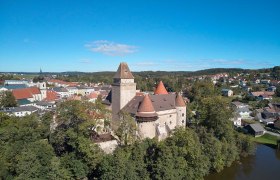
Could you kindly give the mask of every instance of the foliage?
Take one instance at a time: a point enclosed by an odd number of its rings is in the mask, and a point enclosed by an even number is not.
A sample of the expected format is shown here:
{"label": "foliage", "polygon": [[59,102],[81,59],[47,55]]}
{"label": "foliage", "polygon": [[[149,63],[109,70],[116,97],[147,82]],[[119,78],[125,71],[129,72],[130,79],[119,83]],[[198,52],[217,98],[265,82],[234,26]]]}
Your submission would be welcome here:
{"label": "foliage", "polygon": [[280,97],[280,86],[279,84],[276,88],[276,92],[275,93],[277,97]]}
{"label": "foliage", "polygon": [[121,111],[120,114],[120,123],[116,132],[116,133],[120,140],[121,144],[126,145],[130,144],[136,141],[137,137],[136,136],[137,129],[135,120],[130,116],[130,114]]}
{"label": "foliage", "polygon": [[16,100],[11,91],[3,91],[1,92],[0,93],[0,108],[3,107],[16,107],[17,105],[17,104]]}

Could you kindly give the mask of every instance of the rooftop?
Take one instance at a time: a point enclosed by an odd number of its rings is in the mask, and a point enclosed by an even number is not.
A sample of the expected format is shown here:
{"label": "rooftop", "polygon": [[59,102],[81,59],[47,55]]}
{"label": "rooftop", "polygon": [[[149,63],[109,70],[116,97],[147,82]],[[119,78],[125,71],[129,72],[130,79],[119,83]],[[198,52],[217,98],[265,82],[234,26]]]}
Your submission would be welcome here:
{"label": "rooftop", "polygon": [[131,72],[127,64],[128,63],[123,62],[121,63],[120,64],[116,73],[113,78],[116,79],[134,79],[134,77]]}

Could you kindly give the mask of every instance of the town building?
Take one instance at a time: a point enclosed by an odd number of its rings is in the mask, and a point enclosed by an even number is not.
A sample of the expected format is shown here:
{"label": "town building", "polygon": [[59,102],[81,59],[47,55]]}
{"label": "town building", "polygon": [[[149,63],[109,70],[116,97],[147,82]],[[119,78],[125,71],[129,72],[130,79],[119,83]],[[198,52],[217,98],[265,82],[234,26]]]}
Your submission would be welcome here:
{"label": "town building", "polygon": [[228,97],[233,96],[233,91],[229,89],[222,89],[222,91],[221,91],[223,96],[227,96]]}

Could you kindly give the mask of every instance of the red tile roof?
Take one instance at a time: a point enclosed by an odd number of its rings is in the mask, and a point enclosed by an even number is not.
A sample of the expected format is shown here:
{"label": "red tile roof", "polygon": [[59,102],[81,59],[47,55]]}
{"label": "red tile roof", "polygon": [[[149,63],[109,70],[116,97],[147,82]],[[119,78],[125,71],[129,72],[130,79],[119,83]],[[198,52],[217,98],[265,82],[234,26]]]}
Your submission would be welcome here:
{"label": "red tile roof", "polygon": [[47,95],[46,93],[47,97],[43,100],[48,101],[54,101],[58,99],[59,94],[56,92],[52,90],[47,90]]}
{"label": "red tile roof", "polygon": [[31,88],[16,89],[12,90],[12,92],[14,96],[17,100],[19,99],[23,99],[32,98],[33,96],[33,95],[37,94],[41,94],[40,90],[38,89],[40,88],[34,87],[29,87]]}
{"label": "red tile roof", "polygon": [[140,105],[137,111],[140,112],[155,112],[155,110],[152,104],[152,102],[149,96],[150,95],[145,95],[143,100]]}
{"label": "red tile roof", "polygon": [[151,100],[149,95],[145,95],[143,100],[139,106],[137,112],[136,116],[141,117],[153,117],[157,116],[157,115],[154,108]]}
{"label": "red tile roof", "polygon": [[186,105],[181,95],[179,94],[177,94],[175,101],[175,105],[178,107],[185,107]]}
{"label": "red tile roof", "polygon": [[30,89],[30,92],[33,94],[41,94],[40,89],[37,87],[31,87],[27,89]]}
{"label": "red tile roof", "polygon": [[160,81],[156,89],[155,88],[154,94],[158,95],[159,94],[168,94],[168,93],[162,81]]}
{"label": "red tile roof", "polygon": [[91,93],[87,96],[89,99],[96,99],[98,96],[99,95],[95,92],[93,92]]}

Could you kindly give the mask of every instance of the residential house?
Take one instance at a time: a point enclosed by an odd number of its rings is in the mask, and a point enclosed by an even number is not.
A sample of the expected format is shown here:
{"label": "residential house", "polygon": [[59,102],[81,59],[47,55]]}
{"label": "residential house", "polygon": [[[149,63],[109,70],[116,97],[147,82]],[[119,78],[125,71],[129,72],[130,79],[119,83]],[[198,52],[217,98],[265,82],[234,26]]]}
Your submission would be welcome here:
{"label": "residential house", "polygon": [[235,117],[230,120],[234,123],[234,125],[238,127],[242,126],[242,122],[241,117],[240,115],[235,115],[237,116],[233,116]]}
{"label": "residential house", "polygon": [[256,137],[261,136],[265,133],[265,129],[258,123],[254,123],[256,124],[250,124],[244,127],[244,130],[245,128],[248,132],[249,133],[255,136]]}
{"label": "residential house", "polygon": [[263,79],[259,82],[262,84],[269,84],[270,82],[270,80],[268,79]]}
{"label": "residential house", "polygon": [[259,100],[267,99],[271,99],[272,97],[275,93],[270,91],[255,91],[257,92],[252,92],[249,94]]}
{"label": "residential house", "polygon": [[275,92],[276,91],[276,87],[275,86],[271,86],[269,87],[268,87],[267,91]]}
{"label": "residential house", "polygon": [[238,108],[236,111],[236,112],[241,118],[242,119],[252,119],[252,116],[251,118],[252,111],[250,111],[248,107],[244,107],[242,108]]}
{"label": "residential house", "polygon": [[56,92],[60,97],[61,98],[66,98],[70,96],[69,92],[66,88],[60,87],[54,87],[52,90]]}
{"label": "residential house", "polygon": [[233,108],[237,109],[241,108],[248,107],[248,105],[240,102],[239,101],[235,101],[231,103],[233,106]]}
{"label": "residential house", "polygon": [[23,106],[21,107],[14,107],[7,110],[5,112],[9,114],[9,115],[13,115],[18,117],[22,117],[28,115],[29,115],[38,111],[38,108],[37,108],[33,106]]}
{"label": "residential house", "polygon": [[233,96],[233,91],[229,89],[222,89],[222,95],[225,96],[230,97],[228,96]]}
{"label": "residential house", "polygon": [[91,102],[95,102],[98,97],[98,93],[96,92],[92,92],[88,95],[87,96],[88,100]]}
{"label": "residential house", "polygon": [[68,89],[69,95],[69,96],[76,95],[80,94],[79,93],[78,88],[76,87],[66,87],[67,91]]}
{"label": "residential house", "polygon": [[79,94],[83,96],[89,95],[91,93],[95,91],[93,87],[83,86],[77,86],[78,91],[78,95]]}
{"label": "residential house", "polygon": [[40,102],[36,102],[35,107],[39,108],[37,109],[46,110],[51,110],[55,108],[56,107],[55,103],[53,103],[45,101],[38,101]]}
{"label": "residential house", "polygon": [[60,87],[65,87],[72,86],[76,86],[79,84],[75,82],[68,82],[56,79],[50,79],[49,81],[48,79],[48,84],[55,85],[53,86]]}

